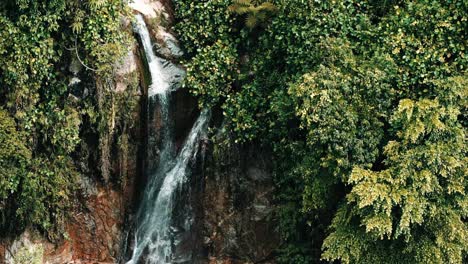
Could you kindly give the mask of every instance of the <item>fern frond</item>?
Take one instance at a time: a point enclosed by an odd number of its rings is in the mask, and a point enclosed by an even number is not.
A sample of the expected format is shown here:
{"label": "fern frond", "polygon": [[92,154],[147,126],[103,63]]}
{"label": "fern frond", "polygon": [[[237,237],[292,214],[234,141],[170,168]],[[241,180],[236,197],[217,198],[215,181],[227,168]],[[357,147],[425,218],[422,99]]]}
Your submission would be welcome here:
{"label": "fern frond", "polygon": [[231,5],[229,6],[228,7],[228,11],[231,13],[236,13],[237,7],[236,5]]}
{"label": "fern frond", "polygon": [[233,3],[237,5],[246,6],[251,6],[252,4],[250,0],[234,0]]}
{"label": "fern frond", "polygon": [[71,23],[71,28],[74,33],[81,33],[81,32],[83,28],[83,19],[85,15],[83,11],[79,10],[80,11],[77,11],[74,17],[72,24]]}
{"label": "fern frond", "polygon": [[[239,15],[246,15],[246,26],[251,29],[257,26],[257,23],[266,21],[268,17],[268,14],[273,12],[277,10],[277,7],[273,3],[269,2],[265,2],[257,6],[254,5],[251,0],[233,0],[233,4],[228,7],[228,11],[231,13],[235,13]],[[255,5],[256,4],[261,1],[254,1]]]}
{"label": "fern frond", "polygon": [[106,0],[90,0],[89,3],[89,5],[90,9],[95,10],[96,10],[103,7],[106,3]]}
{"label": "fern frond", "polygon": [[259,7],[260,11],[261,10],[273,12],[277,11],[278,9],[273,3],[269,2],[266,2],[262,3]]}
{"label": "fern frond", "polygon": [[264,22],[262,21],[266,21],[268,17],[266,12],[260,12],[256,15],[258,19],[258,20]]}
{"label": "fern frond", "polygon": [[79,34],[79,32],[80,34],[83,28],[83,23],[75,21],[76,22],[73,22],[71,26],[73,33]]}
{"label": "fern frond", "polygon": [[238,6],[236,6],[232,8],[232,12],[237,13],[235,14],[243,15],[249,13],[251,9],[250,7]]}
{"label": "fern frond", "polygon": [[246,17],[246,21],[245,23],[248,28],[252,29],[256,27],[258,19],[257,18],[257,17],[251,14],[250,14]]}

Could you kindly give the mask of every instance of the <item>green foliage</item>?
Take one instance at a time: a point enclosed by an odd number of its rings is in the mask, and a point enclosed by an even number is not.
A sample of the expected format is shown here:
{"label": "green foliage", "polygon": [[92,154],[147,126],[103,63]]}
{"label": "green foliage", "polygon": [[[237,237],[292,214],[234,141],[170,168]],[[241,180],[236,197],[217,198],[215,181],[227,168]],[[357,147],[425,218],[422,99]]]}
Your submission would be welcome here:
{"label": "green foliage", "polygon": [[200,104],[202,107],[211,106],[225,100],[228,95],[232,92],[238,69],[239,61],[237,57],[237,42],[240,40],[235,38],[235,34],[236,30],[230,25],[236,21],[228,10],[229,0],[203,1],[195,3],[192,1],[184,0],[182,1],[177,1],[176,18],[187,23],[180,23],[176,24],[176,29],[184,47],[190,60],[185,63],[187,70],[187,75],[183,87],[190,87],[190,92],[197,96],[201,96]]}
{"label": "green foliage", "polygon": [[[382,24],[382,34],[384,38],[384,47],[398,65],[398,78],[397,87],[401,97],[416,98],[420,96],[431,96],[435,93],[434,89],[433,80],[442,79],[455,75],[459,72],[465,70],[467,60],[466,49],[468,42],[466,38],[468,31],[464,25],[468,22],[467,17],[468,7],[466,1],[432,1],[427,0],[410,2],[404,7],[394,6],[394,13],[383,19]],[[435,19],[426,19],[431,16]]]}
{"label": "green foliage", "polygon": [[229,6],[228,9],[230,12],[235,13],[239,15],[246,15],[245,24],[248,28],[252,29],[261,24],[264,24],[272,13],[278,10],[275,5],[269,2],[264,2],[256,7],[251,0],[234,0],[232,5]]}
{"label": "green foliage", "polygon": [[[262,30],[252,36],[231,14],[251,16],[259,13],[261,3],[248,1],[234,1],[229,7],[225,1],[203,1],[200,5],[176,0],[177,28],[183,44],[187,49],[188,81],[185,86],[198,96],[203,105],[215,104],[221,108],[236,143],[258,142],[273,149],[276,165],[274,169],[283,246],[278,250],[280,263],[313,263],[337,260],[346,263],[462,263],[467,253],[466,198],[466,108],[467,26],[468,9],[466,1],[433,1],[367,0],[321,1],[277,0],[271,2],[277,10]],[[222,38],[223,47],[231,47],[228,60],[224,61],[212,45]],[[238,61],[237,66],[230,68],[231,61]],[[219,72],[205,65],[225,70]]]}
{"label": "green foliage", "polygon": [[[50,65],[59,60],[59,54],[55,49],[55,44],[50,35],[57,31],[58,26],[56,17],[50,13],[46,13],[40,17],[30,15],[36,11],[32,10],[24,10],[24,14],[15,22],[11,20],[5,15],[0,15],[0,48],[0,70],[2,74],[0,78],[8,97],[7,105],[10,109],[15,106],[17,114],[17,118],[22,119],[33,107],[38,102],[39,98],[38,92],[43,84],[54,77],[54,73],[50,71]],[[27,19],[27,15],[32,16],[31,20]],[[62,8],[57,11],[62,13]],[[11,45],[11,43],[16,43],[16,45]]]}
{"label": "green foliage", "polygon": [[[4,230],[14,230],[30,224],[36,225],[44,231],[50,231],[49,237],[54,239],[53,224],[62,221],[67,207],[70,206],[69,197],[75,177],[72,163],[63,157],[36,158],[32,159],[31,152],[25,145],[25,133],[16,130],[16,124],[6,111],[0,110],[0,150],[0,204],[1,216],[0,227]],[[72,175],[63,175],[70,172]]]}
{"label": "green foliage", "polygon": [[[328,50],[333,58],[313,72],[304,75],[297,83],[290,86],[289,93],[294,99],[296,107],[296,114],[300,121],[300,129],[307,131],[306,142],[311,154],[305,156],[304,160],[297,165],[300,169],[307,184],[304,193],[304,208],[308,210],[321,208],[326,200],[325,192],[329,194],[327,186],[331,186],[341,180],[346,180],[353,165],[358,164],[364,167],[370,167],[376,160],[379,154],[379,146],[384,135],[382,119],[388,111],[388,99],[392,91],[391,85],[387,83],[387,79],[392,61],[380,56],[370,62],[354,58],[352,52],[347,44],[337,40],[329,40],[325,39],[323,47]],[[387,66],[386,72],[380,68]]]}
{"label": "green foliage", "polygon": [[34,245],[25,245],[19,248],[15,254],[12,258],[13,259],[15,264],[39,264],[43,263],[44,246],[41,244],[36,244],[38,245],[32,244]]}
{"label": "green foliage", "polygon": [[[384,43],[383,47],[396,63],[398,71],[395,75],[395,112],[384,116],[390,126],[386,133],[389,139],[382,151],[385,158],[384,163],[371,169],[364,169],[360,164],[353,164],[354,168],[346,182],[351,188],[346,205],[342,205],[341,213],[336,214],[332,227],[333,231],[324,243],[324,259],[339,259],[346,263],[462,263],[467,251],[466,242],[467,237],[466,214],[466,159],[465,124],[461,115],[466,109],[466,74],[462,73],[468,64],[464,52],[466,28],[461,26],[466,16],[467,10],[459,0],[449,4],[429,1],[421,1],[417,3],[410,3],[403,9],[395,6],[395,12],[382,20]],[[427,16],[438,18],[427,22]],[[449,77],[460,73],[459,77]]]}
{"label": "green foliage", "polygon": [[200,102],[204,106],[217,103],[218,99],[225,97],[230,93],[235,74],[237,61],[236,54],[236,49],[230,44],[219,40],[211,46],[203,48],[187,65],[187,77],[184,85],[191,88],[191,92],[195,95],[201,95],[204,100]]}
{"label": "green foliage", "polygon": [[201,51],[201,48],[211,46],[220,40],[226,43],[226,40],[230,44],[236,42],[233,40],[234,32],[232,25],[236,21],[226,7],[230,4],[229,0],[196,1],[184,0],[175,1],[176,19],[185,23],[179,23],[174,27],[178,33],[178,37],[187,53],[192,56]]}
{"label": "green foliage", "polygon": [[[393,129],[396,133],[396,140],[389,141],[383,151],[386,157],[384,170],[377,171],[355,167],[347,182],[353,187],[347,197],[347,203],[342,210],[347,210],[349,215],[336,214],[333,227],[335,231],[325,241],[324,246],[326,250],[323,256],[328,259],[340,259],[347,263],[375,263],[381,253],[373,248],[384,248],[389,245],[394,249],[384,254],[391,259],[398,259],[400,254],[411,263],[462,263],[468,241],[468,229],[464,220],[467,216],[466,180],[467,170],[467,150],[465,130],[458,118],[462,109],[466,106],[467,80],[466,75],[437,84],[439,95],[434,99],[422,99],[415,101],[408,99],[401,100],[390,121]],[[365,239],[357,240],[359,247],[350,238],[352,232],[359,232]],[[345,223],[339,227],[337,223]]]}
{"label": "green foliage", "polygon": [[71,1],[70,5],[72,14],[74,14],[71,26],[78,43],[83,45],[83,47],[75,47],[76,49],[83,48],[87,55],[88,55],[84,61],[88,66],[99,72],[99,78],[107,78],[110,73],[115,69],[115,63],[127,53],[129,44],[129,34],[122,30],[120,22],[122,15],[130,15],[129,11],[121,0],[90,0],[88,1]]}
{"label": "green foliage", "polygon": [[[63,225],[68,209],[72,206],[77,174],[76,164],[72,161],[79,155],[76,148],[82,141],[82,123],[87,122],[96,130],[100,123],[107,123],[108,114],[102,106],[108,104],[107,99],[95,100],[105,92],[98,89],[95,83],[111,81],[116,62],[127,53],[127,32],[121,29],[120,17],[129,13],[121,0],[111,0],[67,1],[61,0],[45,1],[20,0],[16,1],[3,1],[0,5],[0,86],[0,105],[5,106],[6,111],[1,110],[0,142],[1,146],[0,161],[2,168],[0,172],[0,212],[1,218],[0,233],[20,231],[28,226],[36,227],[51,239],[56,239],[63,230]],[[71,76],[66,70],[72,56],[85,66],[85,72],[80,73],[84,86],[74,86],[68,83]],[[85,88],[93,96],[81,97]]]}
{"label": "green foliage", "polygon": [[11,223],[22,223],[25,225],[32,225],[38,228],[47,234],[48,238],[52,240],[58,239],[65,231],[63,226],[66,215],[71,205],[71,201],[75,182],[77,175],[75,167],[69,157],[44,157],[32,159],[29,170],[22,183],[22,191],[17,195],[18,208],[16,212],[17,218]]}
{"label": "green foliage", "polygon": [[0,110],[0,211],[1,209],[0,222],[1,226],[5,226],[9,224],[9,215],[14,208],[11,208],[12,200],[10,195],[17,193],[27,172],[27,168],[31,155],[31,151],[23,144],[26,140],[25,134],[16,130],[16,124],[13,118],[4,110]]}

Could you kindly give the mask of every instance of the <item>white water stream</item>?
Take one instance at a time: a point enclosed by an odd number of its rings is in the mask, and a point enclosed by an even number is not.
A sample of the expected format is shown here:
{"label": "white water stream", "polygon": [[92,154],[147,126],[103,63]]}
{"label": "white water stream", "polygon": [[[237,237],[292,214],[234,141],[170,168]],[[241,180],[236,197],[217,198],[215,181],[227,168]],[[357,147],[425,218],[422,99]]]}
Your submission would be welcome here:
{"label": "white water stream", "polygon": [[146,186],[137,216],[134,247],[131,260],[127,264],[140,263],[173,263],[173,255],[174,237],[171,225],[177,191],[187,182],[190,171],[190,165],[196,158],[199,148],[200,139],[205,135],[210,115],[208,111],[202,111],[186,139],[179,153],[175,153],[174,135],[171,131],[169,109],[171,89],[181,73],[177,67],[172,66],[168,67],[168,62],[158,57],[154,53],[149,32],[141,15],[136,15],[135,32],[140,36],[146,56],[151,77],[151,83],[148,94],[150,100],[157,99],[160,106],[162,127],[161,136],[161,145],[157,170],[148,177],[148,182]]}

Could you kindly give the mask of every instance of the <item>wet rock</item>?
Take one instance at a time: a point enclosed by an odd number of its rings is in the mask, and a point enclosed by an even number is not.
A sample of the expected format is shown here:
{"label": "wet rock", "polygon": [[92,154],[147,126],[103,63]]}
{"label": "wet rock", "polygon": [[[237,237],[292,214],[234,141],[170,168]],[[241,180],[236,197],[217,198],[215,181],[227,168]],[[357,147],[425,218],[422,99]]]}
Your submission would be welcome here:
{"label": "wet rock", "polygon": [[170,1],[156,0],[134,0],[130,5],[136,13],[142,14],[149,28],[155,43],[156,49],[156,53],[161,57],[171,61],[180,58],[183,54],[178,41],[174,36],[169,27],[173,22],[173,18]]}
{"label": "wet rock", "polygon": [[27,230],[22,234],[9,246],[7,252],[6,250],[5,262],[13,264],[17,263],[21,263],[42,264],[43,260],[44,247],[42,243],[34,240],[31,235],[30,231]]}
{"label": "wet rock", "polygon": [[[185,253],[200,246],[200,252],[195,252],[196,261],[187,263],[208,263],[227,264],[263,262],[272,263],[272,253],[279,243],[272,199],[273,187],[269,153],[255,146],[221,146],[222,138],[210,145],[206,139],[202,142],[204,149],[194,167],[196,172],[191,180],[192,188],[190,200],[196,214],[193,220],[194,230],[188,230],[182,220],[175,230],[179,259],[181,263],[192,257]],[[149,105],[148,112],[137,109],[134,114],[135,126],[128,131],[119,131],[110,139],[112,152],[111,163],[111,181],[106,185],[100,184],[97,168],[97,141],[91,134],[88,144],[88,152],[83,159],[78,161],[82,174],[80,178],[80,202],[66,226],[69,239],[53,244],[41,239],[36,240],[27,234],[20,237],[17,243],[0,243],[0,257],[7,255],[7,251],[22,247],[12,245],[26,245],[32,248],[43,248],[43,263],[52,264],[60,264],[117,263],[125,252],[127,224],[135,210],[134,201],[141,195],[136,189],[143,189],[145,183],[142,168],[148,167],[150,171],[156,169],[158,164],[145,165],[142,160],[158,160],[161,126],[160,109],[156,101],[143,99],[141,103],[145,109]],[[184,76],[183,69],[174,62],[182,55],[177,41],[168,29],[160,25],[152,27],[152,38],[157,41],[156,50],[163,58],[161,64],[165,71],[176,77],[172,80],[173,102],[171,101],[173,126],[176,133],[176,141],[180,146],[199,113],[197,100],[184,89],[179,89],[180,81]],[[129,85],[127,77],[134,73],[139,73],[140,83],[145,83],[142,62],[136,47],[132,47],[123,62],[118,66],[115,91],[120,93],[126,91]],[[170,1],[135,0],[131,6],[148,20],[162,17],[169,25],[172,20]],[[80,62],[72,56],[69,71],[77,76],[82,69]],[[122,151],[119,141],[122,132],[130,139],[128,149]],[[89,90],[84,88],[82,97],[89,96]],[[153,131],[152,135],[142,135],[142,131]],[[71,84],[75,86],[80,86],[75,79]],[[129,21],[125,20],[121,24],[128,26]],[[221,132],[221,137],[226,135]]]}
{"label": "wet rock", "polygon": [[157,31],[156,38],[158,41],[157,49],[157,53],[166,58],[171,59],[176,59],[180,58],[183,54],[183,52],[180,48],[178,40],[170,33],[163,27],[159,26]]}
{"label": "wet rock", "polygon": [[83,66],[79,61],[75,54],[76,53],[71,53],[71,62],[69,66],[69,70],[73,75],[77,76],[80,71],[82,70]]}
{"label": "wet rock", "polygon": [[206,170],[204,179],[203,204],[204,247],[208,255],[207,259],[209,263],[267,263],[274,263],[273,254],[279,244],[279,235],[277,231],[277,222],[274,214],[273,193],[273,184],[271,172],[270,157],[269,153],[254,145],[249,146],[227,145],[221,145],[226,135],[221,132],[213,144],[213,152],[209,154],[205,162]]}
{"label": "wet rock", "polygon": [[129,4],[130,7],[134,10],[140,13],[146,17],[147,18],[156,18],[162,14],[164,9],[164,8],[163,4],[159,1],[145,0],[131,0]]}
{"label": "wet rock", "polygon": [[137,69],[137,59],[135,53],[135,47],[132,47],[128,52],[127,54],[120,64],[118,65],[116,73],[117,77],[122,76],[135,72]]}
{"label": "wet rock", "polygon": [[71,78],[69,83],[68,86],[73,86],[78,84],[82,82],[81,81],[79,78],[75,77]]}
{"label": "wet rock", "polygon": [[131,83],[134,80],[130,80],[129,77],[131,74],[136,72],[138,68],[137,65],[137,58],[135,52],[135,47],[134,47],[130,49],[125,57],[122,61],[117,67],[115,78],[115,92],[120,93],[124,92]]}

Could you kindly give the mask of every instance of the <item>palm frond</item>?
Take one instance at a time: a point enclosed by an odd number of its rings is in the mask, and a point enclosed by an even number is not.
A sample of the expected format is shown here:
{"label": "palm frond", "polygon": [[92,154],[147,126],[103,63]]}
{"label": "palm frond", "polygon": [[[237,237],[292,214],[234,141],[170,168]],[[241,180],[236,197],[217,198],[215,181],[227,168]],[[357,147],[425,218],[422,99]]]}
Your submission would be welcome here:
{"label": "palm frond", "polygon": [[256,27],[258,19],[257,18],[257,17],[251,14],[247,15],[245,23],[248,28],[252,29]]}
{"label": "palm frond", "polygon": [[[252,29],[256,27],[259,22],[263,22],[267,20],[268,14],[277,11],[277,7],[273,3],[269,2],[264,2],[258,6],[254,5],[251,0],[233,0],[232,4],[228,8],[229,13],[235,13],[239,15],[247,15],[245,23],[248,28]],[[256,4],[261,1],[255,1],[255,5]]]}
{"label": "palm frond", "polygon": [[96,10],[102,7],[106,4],[106,0],[90,0],[89,3],[89,5],[90,9],[95,10]]}
{"label": "palm frond", "polygon": [[268,17],[266,12],[260,12],[256,15],[258,19],[258,20],[264,22],[262,21],[266,21]]}
{"label": "palm frond", "polygon": [[252,4],[250,0],[235,0],[232,2],[236,5],[247,6],[251,6]]}
{"label": "palm frond", "polygon": [[234,5],[232,5],[228,7],[228,9],[231,13],[235,13],[241,15],[242,15],[246,14],[250,12],[250,7],[240,6]]}
{"label": "palm frond", "polygon": [[269,2],[265,2],[263,3],[259,6],[260,10],[263,10],[273,12],[278,10],[278,9],[273,3]]}
{"label": "palm frond", "polygon": [[81,32],[83,28],[83,24],[82,22],[78,22],[76,21],[72,23],[71,26],[73,33],[77,33],[76,34],[82,33]]}

